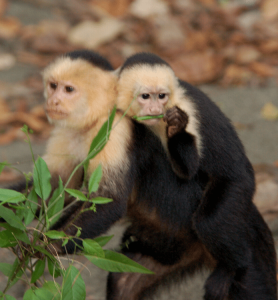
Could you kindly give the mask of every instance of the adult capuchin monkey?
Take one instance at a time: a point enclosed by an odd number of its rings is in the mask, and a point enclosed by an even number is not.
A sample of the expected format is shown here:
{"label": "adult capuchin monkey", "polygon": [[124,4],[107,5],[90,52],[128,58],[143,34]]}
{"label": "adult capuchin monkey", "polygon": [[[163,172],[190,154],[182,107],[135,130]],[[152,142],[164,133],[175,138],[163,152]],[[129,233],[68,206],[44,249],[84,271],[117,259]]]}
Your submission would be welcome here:
{"label": "adult capuchin monkey", "polygon": [[[181,187],[190,183],[191,187],[197,189],[195,195],[199,193],[199,188],[202,187],[202,197],[190,197],[189,193],[183,195],[181,202],[185,202],[192,210],[186,211],[175,200],[167,206],[155,207],[154,214],[165,209],[165,214],[176,211],[176,225],[167,230],[174,239],[177,232],[181,240],[196,245],[193,239],[187,240],[188,236],[194,236],[201,246],[208,251],[215,261],[212,272],[205,284],[205,300],[277,300],[276,281],[276,256],[273,239],[270,231],[252,201],[255,188],[253,169],[245,154],[242,144],[230,122],[213,102],[200,90],[177,78],[169,65],[156,55],[148,53],[139,53],[127,59],[118,72],[118,108],[124,111],[130,107],[128,113],[130,117],[154,116],[164,114],[163,120],[158,118],[142,121],[160,139],[175,174],[182,180]],[[139,262],[144,249],[146,236],[153,249],[158,249],[154,245],[159,245],[150,228],[145,237],[138,227],[138,231],[131,229],[135,242],[129,245],[129,250]],[[117,275],[118,284],[123,281],[128,287],[129,277],[133,276],[134,286],[141,285],[140,280],[136,281],[133,275]],[[191,271],[204,263],[199,256],[184,272]],[[157,181],[156,190],[171,188],[172,186],[163,187],[163,182]],[[165,251],[164,255],[166,265],[173,266]],[[172,240],[163,238],[162,246],[171,244]],[[179,253],[179,246],[184,244],[175,242],[175,252]],[[185,249],[189,257],[196,254]],[[156,254],[149,253],[150,257],[157,259]],[[182,189],[174,192],[182,194]],[[152,217],[145,214],[144,219]],[[193,187],[192,181],[198,183]],[[145,144],[142,139],[141,148]],[[179,263],[182,267],[182,258]],[[167,164],[166,159],[162,164]],[[194,190],[190,191],[194,196]]]}

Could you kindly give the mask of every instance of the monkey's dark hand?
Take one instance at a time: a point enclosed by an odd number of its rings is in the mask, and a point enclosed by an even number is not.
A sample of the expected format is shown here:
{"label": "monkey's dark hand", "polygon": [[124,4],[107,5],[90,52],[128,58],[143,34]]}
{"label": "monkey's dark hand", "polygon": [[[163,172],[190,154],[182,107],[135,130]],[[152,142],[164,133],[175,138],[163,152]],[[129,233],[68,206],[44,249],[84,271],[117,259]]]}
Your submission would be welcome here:
{"label": "monkey's dark hand", "polygon": [[166,111],[166,112],[163,119],[167,124],[167,134],[169,138],[170,138],[179,132],[180,132],[185,129],[188,123],[188,116],[186,113],[176,106],[175,106]]}

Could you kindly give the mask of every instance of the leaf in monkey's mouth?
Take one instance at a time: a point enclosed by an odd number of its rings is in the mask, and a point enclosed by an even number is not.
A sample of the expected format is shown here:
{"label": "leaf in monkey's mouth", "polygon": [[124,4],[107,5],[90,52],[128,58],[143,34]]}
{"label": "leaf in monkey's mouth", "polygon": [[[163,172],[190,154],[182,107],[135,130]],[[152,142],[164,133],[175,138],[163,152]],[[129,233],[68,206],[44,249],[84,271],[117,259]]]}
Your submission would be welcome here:
{"label": "leaf in monkey's mouth", "polygon": [[154,115],[150,116],[152,115],[137,117],[139,116],[133,116],[134,119],[138,121],[153,119],[163,118],[164,115],[162,114],[160,115]]}

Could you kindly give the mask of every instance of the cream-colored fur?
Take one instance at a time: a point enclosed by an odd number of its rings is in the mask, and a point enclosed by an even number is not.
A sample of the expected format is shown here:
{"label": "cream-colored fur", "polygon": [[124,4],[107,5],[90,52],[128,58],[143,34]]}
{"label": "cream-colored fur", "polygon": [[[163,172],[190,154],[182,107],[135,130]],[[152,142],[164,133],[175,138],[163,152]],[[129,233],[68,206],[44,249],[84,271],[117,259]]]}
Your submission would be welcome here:
{"label": "cream-colored fur", "polygon": [[[49,97],[47,96],[46,86],[50,80],[56,82],[63,81],[70,82],[82,92],[82,97],[71,103],[67,103],[65,107],[69,111],[69,116],[64,120],[53,120],[55,127],[49,140],[44,158],[52,174],[61,176],[64,184],[67,181],[73,169],[82,161],[86,158],[92,141],[103,124],[107,119],[112,110],[116,100],[116,87],[117,77],[111,72],[102,70],[81,59],[72,60],[67,57],[61,57],[51,64],[44,70],[43,75],[45,87],[45,98]],[[126,156],[126,150],[131,137],[131,130],[127,119],[123,119],[112,131],[109,140],[103,150],[94,158],[90,161],[87,173],[89,177],[100,163],[103,169],[103,174],[106,174],[106,170],[120,167],[126,170],[129,166]],[[116,124],[121,116],[117,114],[113,123]],[[76,188],[74,182],[69,185]],[[79,106],[83,106],[81,110]]]}
{"label": "cream-colored fur", "polygon": [[[128,108],[132,100],[134,100],[128,112],[128,116],[134,116],[139,112],[141,108],[136,100],[137,95],[141,94],[144,89],[158,90],[169,93],[169,100],[165,108],[166,110],[174,106],[177,106],[187,113],[189,117],[189,121],[186,128],[186,131],[196,137],[196,142],[199,155],[201,155],[202,144],[197,117],[196,118],[197,112],[195,106],[191,99],[186,94],[186,90],[185,90],[179,86],[178,80],[173,71],[170,67],[163,65],[151,66],[142,64],[123,70],[119,77],[118,86],[118,95],[117,104],[118,108],[124,111]],[[167,148],[166,123],[161,119],[157,124],[150,127],[158,137],[159,136],[165,148]]]}

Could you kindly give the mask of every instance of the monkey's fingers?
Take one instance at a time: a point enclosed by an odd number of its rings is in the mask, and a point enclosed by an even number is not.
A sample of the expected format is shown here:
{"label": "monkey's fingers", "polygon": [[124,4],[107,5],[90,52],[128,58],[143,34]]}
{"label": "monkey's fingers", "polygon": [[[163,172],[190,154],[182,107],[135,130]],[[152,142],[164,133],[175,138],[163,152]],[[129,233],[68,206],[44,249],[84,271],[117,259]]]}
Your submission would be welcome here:
{"label": "monkey's fingers", "polygon": [[179,130],[176,126],[169,126],[167,132],[168,134],[168,138],[171,138],[172,137],[179,132],[180,132],[180,128]]}
{"label": "monkey's fingers", "polygon": [[185,129],[185,126],[186,128],[188,122],[188,118],[180,115],[176,113],[175,114],[171,114],[171,115],[167,120],[168,127],[169,126],[176,126],[180,128],[181,129]]}

